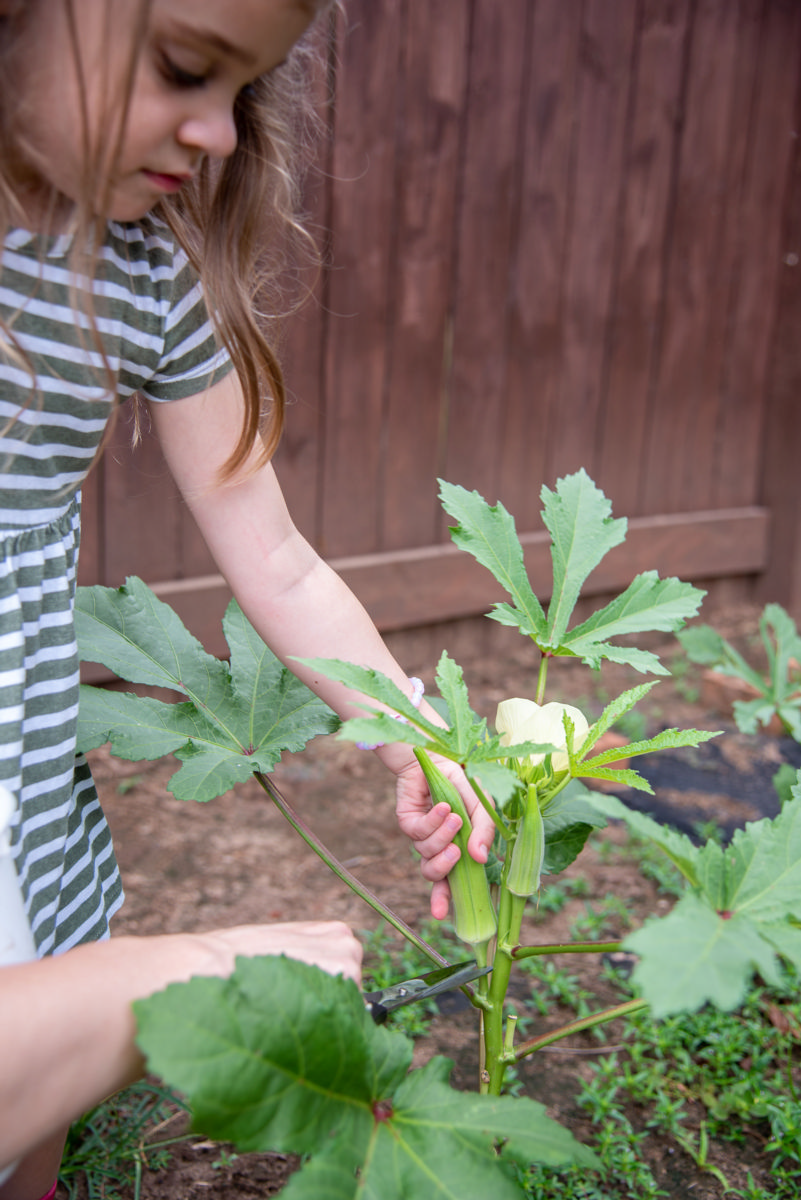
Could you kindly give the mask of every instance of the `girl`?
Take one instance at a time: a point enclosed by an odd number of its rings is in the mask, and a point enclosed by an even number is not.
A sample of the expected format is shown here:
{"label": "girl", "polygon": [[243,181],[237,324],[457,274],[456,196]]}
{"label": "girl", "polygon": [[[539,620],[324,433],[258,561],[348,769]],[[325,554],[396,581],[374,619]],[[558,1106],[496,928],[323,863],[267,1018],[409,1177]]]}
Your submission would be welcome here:
{"label": "girl", "polygon": [[[0,380],[0,534],[5,545],[0,618],[0,779],[17,799],[13,854],[41,962],[0,969],[0,1165],[25,1158],[0,1189],[0,1200],[39,1200],[55,1175],[65,1122],[142,1070],[133,1042],[130,1000],[193,974],[230,972],[236,953],[285,953],[358,979],[360,951],[349,931],[336,924],[301,923],[161,938],[104,940],[122,894],[110,839],[85,762],[74,759],[77,677],[72,615],[79,533],[79,491],[116,401],[142,395],[175,478],[224,576],[259,634],[344,718],[357,711],[347,691],[291,664],[293,656],[338,657],[379,668],[410,694],[413,687],[389,654],[360,604],[292,526],[270,463],[282,424],[283,392],[279,368],[254,315],[294,233],[289,131],[300,39],[326,5],[322,0],[80,0],[0,0],[0,65],[5,103],[0,116],[0,222],[3,228]],[[451,841],[460,819],[431,800],[409,748],[390,744],[376,751],[397,777],[398,819],[422,857],[435,917],[448,912],[447,873],[460,853]],[[485,861],[493,827],[479,805],[469,846],[474,858]],[[454,771],[472,815],[477,807],[472,793]],[[260,251],[256,235],[265,229],[269,245]]]}

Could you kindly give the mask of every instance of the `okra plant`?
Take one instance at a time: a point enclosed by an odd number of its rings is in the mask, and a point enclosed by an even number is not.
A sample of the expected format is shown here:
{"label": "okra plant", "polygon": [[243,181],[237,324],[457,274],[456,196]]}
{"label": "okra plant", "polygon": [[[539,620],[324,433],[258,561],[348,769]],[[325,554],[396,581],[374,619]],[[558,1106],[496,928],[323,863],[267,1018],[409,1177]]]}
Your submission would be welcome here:
{"label": "okra plant", "polygon": [[[547,611],[531,588],[512,516],[473,493],[444,482],[440,490],[455,542],[491,571],[507,596],[488,616],[522,633],[533,644],[532,695],[501,702],[493,727],[473,711],[461,668],[443,653],[435,675],[448,724],[432,724],[390,680],[355,663],[305,660],[363,695],[367,714],[343,725],[338,736],[357,742],[405,741],[413,746],[435,801],[445,799],[463,818],[460,861],[450,875],[457,933],[490,971],[471,994],[483,1040],[478,1094],[455,1093],[448,1084],[449,1063],[441,1058],[410,1072],[411,1047],[403,1035],[373,1025],[355,985],[286,959],[241,960],[231,980],[197,979],[136,1004],[140,1043],[152,1070],[188,1096],[199,1130],[246,1150],[279,1150],[312,1157],[286,1186],[287,1198],[402,1200],[410,1195],[520,1197],[513,1164],[575,1162],[597,1167],[595,1157],[528,1099],[500,1095],[508,1067],[561,1037],[648,1005],[657,1016],[699,1008],[708,1001],[726,1009],[738,1006],[755,971],[769,982],[778,980],[781,958],[801,969],[801,782],[778,818],[746,825],[725,849],[714,842],[701,846],[608,795],[589,791],[581,780],[602,778],[650,792],[648,781],[618,760],[700,743],[716,735],[709,731],[671,729],[622,748],[597,751],[598,741],[657,681],[645,681],[612,700],[592,725],[578,709],[545,697],[559,659],[580,659],[591,669],[607,659],[655,676],[668,673],[656,654],[630,645],[630,634],[676,631],[697,612],[703,593],[685,583],[644,571],[617,597],[571,629],[570,622],[586,578],[608,551],[625,539],[627,525],[583,470],[542,491],[543,518],[551,539],[553,578]],[[253,774],[301,836],[351,888],[437,964],[444,960],[329,853],[268,777],[281,754],[338,725],[333,715],[270,654],[233,602],[223,620],[231,662],[210,657],[142,582],[131,578],[122,589],[79,589],[77,619],[82,655],[137,683],[167,687],[185,696],[175,704],[84,687],[79,722],[83,750],[111,741],[112,752],[134,760],[174,753],[181,765],[168,786],[177,797],[207,801]],[[623,820],[662,850],[688,881],[688,889],[667,917],[649,920],[620,944],[521,945],[525,906],[537,897],[543,874],[559,872],[572,862],[608,816]],[[515,960],[566,951],[599,954],[621,945],[635,952],[637,998],[539,1037],[516,1041],[516,1018],[504,1009]],[[486,869],[466,853],[467,819],[458,793],[436,764],[444,758],[458,762],[496,826],[494,853]]]}

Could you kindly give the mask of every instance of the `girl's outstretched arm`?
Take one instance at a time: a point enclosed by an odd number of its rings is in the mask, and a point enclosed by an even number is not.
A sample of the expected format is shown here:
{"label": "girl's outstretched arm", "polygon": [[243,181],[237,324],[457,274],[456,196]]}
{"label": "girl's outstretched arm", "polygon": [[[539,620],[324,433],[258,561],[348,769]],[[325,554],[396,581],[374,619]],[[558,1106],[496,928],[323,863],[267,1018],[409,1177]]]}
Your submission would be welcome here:
{"label": "girl's outstretched arm", "polygon": [[[205,393],[183,400],[149,406],[167,461],[220,570],[251,623],[275,653],[343,718],[363,714],[351,692],[292,661],[296,657],[336,658],[379,669],[409,695],[412,684],[385,645],[365,609],[339,576],[321,559],[294,526],[272,467],[244,468],[233,481],[220,485],[218,473],[232,451],[242,420],[242,401],[236,376],[231,374]],[[375,751],[398,778],[398,815],[401,827],[421,854],[423,876],[433,883],[432,911],[437,918],[446,915],[448,902],[447,874],[460,854],[451,841],[460,821],[443,804],[431,809],[427,786],[409,746],[394,743]],[[461,774],[456,778],[474,825],[468,848],[475,859],[485,862],[495,829]],[[422,711],[436,722],[439,716],[423,702]]]}
{"label": "girl's outstretched arm", "polygon": [[140,1077],[145,1065],[134,1043],[135,1027],[131,1002],[194,976],[226,976],[233,971],[236,956],[285,954],[360,982],[361,946],[344,923],[315,921],[241,927],[201,934],[178,934],[155,937],[119,937],[77,948],[55,957],[0,969],[0,1168],[20,1158],[110,1094]]}

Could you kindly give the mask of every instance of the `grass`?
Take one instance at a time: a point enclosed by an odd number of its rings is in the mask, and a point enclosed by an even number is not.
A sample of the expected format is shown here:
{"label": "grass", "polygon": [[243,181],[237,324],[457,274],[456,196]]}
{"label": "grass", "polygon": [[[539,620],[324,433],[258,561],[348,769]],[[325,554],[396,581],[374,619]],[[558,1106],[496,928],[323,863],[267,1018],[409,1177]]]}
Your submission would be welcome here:
{"label": "grass", "polygon": [[168,1146],[178,1140],[160,1136],[177,1112],[186,1111],[186,1107],[176,1094],[165,1087],[142,1081],[127,1088],[95,1108],[71,1125],[58,1178],[71,1200],[80,1194],[80,1184],[84,1181],[86,1200],[120,1200],[121,1191],[138,1198],[143,1168],[160,1169],[169,1164]]}

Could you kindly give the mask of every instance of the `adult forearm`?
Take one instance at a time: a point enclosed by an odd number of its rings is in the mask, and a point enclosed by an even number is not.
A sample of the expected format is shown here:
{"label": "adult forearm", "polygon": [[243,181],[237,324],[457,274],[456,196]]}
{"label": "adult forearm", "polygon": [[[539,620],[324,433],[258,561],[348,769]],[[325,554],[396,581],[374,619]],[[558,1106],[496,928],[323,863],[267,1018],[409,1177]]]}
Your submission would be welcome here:
{"label": "adult forearm", "polygon": [[197,976],[226,976],[234,970],[236,956],[283,954],[359,981],[362,948],[347,927],[339,922],[308,921],[246,926],[198,934],[180,934],[146,938],[122,937],[76,948],[61,956],[0,969],[0,1167],[21,1156],[108,1095],[141,1076],[144,1064],[136,1046],[132,1003],[167,986]]}
{"label": "adult forearm", "polygon": [[0,1115],[0,1165],[12,1161],[111,1093],[138,1078],[144,1066],[136,1046],[132,1001],[162,988],[169,981],[202,972],[203,946],[189,936],[141,939],[125,938],[78,948],[62,956],[0,970]]}

